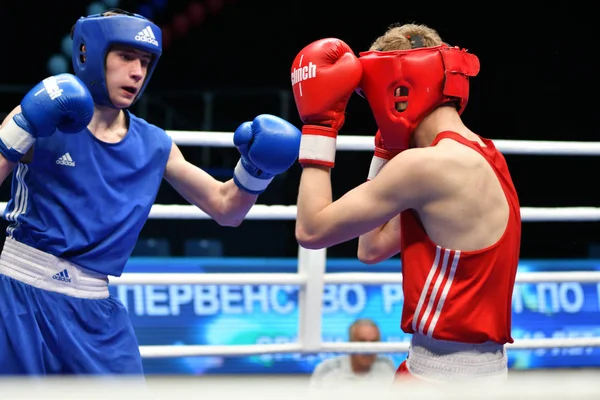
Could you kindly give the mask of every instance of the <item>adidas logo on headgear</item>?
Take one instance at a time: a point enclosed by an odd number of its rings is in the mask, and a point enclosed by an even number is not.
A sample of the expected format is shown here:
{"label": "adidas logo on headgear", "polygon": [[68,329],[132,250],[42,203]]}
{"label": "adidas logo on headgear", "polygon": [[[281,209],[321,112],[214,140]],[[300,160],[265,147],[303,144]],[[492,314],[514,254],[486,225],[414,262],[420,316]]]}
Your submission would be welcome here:
{"label": "adidas logo on headgear", "polygon": [[135,40],[149,43],[154,45],[157,46],[159,45],[157,40],[156,40],[155,36],[150,27],[151,26],[148,26],[141,31],[135,36]]}

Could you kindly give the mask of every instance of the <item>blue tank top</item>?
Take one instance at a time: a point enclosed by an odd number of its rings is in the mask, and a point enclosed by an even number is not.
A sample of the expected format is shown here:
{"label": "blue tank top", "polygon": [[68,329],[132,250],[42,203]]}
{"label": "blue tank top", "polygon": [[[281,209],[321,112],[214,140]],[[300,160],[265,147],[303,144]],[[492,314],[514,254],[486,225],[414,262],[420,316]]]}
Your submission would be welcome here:
{"label": "blue tank top", "polygon": [[52,136],[37,139],[34,148],[33,162],[27,164],[19,163],[13,172],[11,198],[4,212],[4,217],[9,223],[7,235],[22,243],[102,274],[120,276],[126,263],[132,252],[142,228],[146,221],[161,184],[173,141],[165,131],[137,117],[126,111],[130,124],[126,135],[119,143],[108,143],[100,141],[87,129],[77,134],[65,134],[57,130]]}

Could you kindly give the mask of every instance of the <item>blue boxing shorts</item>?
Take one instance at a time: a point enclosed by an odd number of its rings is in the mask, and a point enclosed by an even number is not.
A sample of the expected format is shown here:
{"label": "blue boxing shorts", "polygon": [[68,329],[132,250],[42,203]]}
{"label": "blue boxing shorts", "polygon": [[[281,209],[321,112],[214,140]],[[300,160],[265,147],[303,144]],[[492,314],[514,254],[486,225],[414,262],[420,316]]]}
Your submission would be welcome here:
{"label": "blue boxing shorts", "polygon": [[109,294],[107,277],[81,268],[67,261],[25,245],[11,238],[7,238],[0,259],[0,375],[43,375],[66,374],[105,375],[113,374],[142,376],[143,370],[138,342],[126,309],[120,301]]}

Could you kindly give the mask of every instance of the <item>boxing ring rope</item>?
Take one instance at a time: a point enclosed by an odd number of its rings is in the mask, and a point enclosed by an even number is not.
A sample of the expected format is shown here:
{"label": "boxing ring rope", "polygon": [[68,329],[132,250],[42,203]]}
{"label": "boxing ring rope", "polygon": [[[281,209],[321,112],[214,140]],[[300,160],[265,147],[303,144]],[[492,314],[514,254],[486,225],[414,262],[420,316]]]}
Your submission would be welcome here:
{"label": "boxing ring rope", "polygon": [[[544,155],[558,155],[587,156],[600,155],[600,142],[554,141],[508,140],[493,140],[496,146],[503,154]],[[166,131],[178,145],[186,146],[233,147],[233,132],[221,132],[213,131],[209,132],[189,131]],[[337,149],[341,151],[374,151],[374,141],[373,136],[345,135],[339,135],[337,142]]]}
{"label": "boxing ring rope", "polygon": [[[309,250],[299,246],[298,255],[298,273],[125,273],[120,277],[111,277],[110,284],[116,285],[239,284],[295,285],[299,287],[298,309],[299,313],[299,333],[297,343],[278,344],[224,345],[165,345],[139,346],[144,358],[156,358],[198,356],[242,356],[267,354],[332,352],[337,353],[371,352],[380,353],[408,352],[409,342],[351,343],[321,342],[321,329],[321,313],[324,285],[348,283],[375,284],[402,283],[402,274],[396,273],[326,273],[326,250]],[[494,140],[495,145],[504,154],[591,156],[600,154],[600,142],[519,141],[515,140]],[[600,221],[600,207],[559,207],[547,208],[521,207],[523,222],[556,221]],[[593,283],[600,282],[600,271],[560,271],[556,272],[519,272],[516,279],[517,283],[574,282]],[[166,131],[179,146],[233,147],[233,132],[222,132]],[[509,349],[531,349],[587,347],[600,347],[600,337],[585,337],[579,338],[519,339],[506,347]],[[151,219],[210,219],[208,215],[191,205],[174,205],[154,204],[150,214]],[[247,220],[296,220],[296,205],[255,205],[247,216]],[[343,151],[372,151],[374,146],[372,136],[343,136],[338,136],[337,149]],[[7,203],[0,203],[3,210]]]}

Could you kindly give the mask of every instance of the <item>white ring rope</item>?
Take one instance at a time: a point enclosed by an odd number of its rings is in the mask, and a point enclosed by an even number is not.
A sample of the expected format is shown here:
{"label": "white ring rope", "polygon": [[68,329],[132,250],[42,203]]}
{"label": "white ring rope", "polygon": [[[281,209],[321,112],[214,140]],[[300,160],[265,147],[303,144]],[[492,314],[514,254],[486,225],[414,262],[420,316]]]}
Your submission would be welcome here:
{"label": "white ring rope", "polygon": [[297,273],[126,273],[119,277],[110,277],[109,281],[111,285],[213,285],[217,284],[238,285],[293,285],[304,286],[307,281],[306,277]]}
{"label": "white ring rope", "polygon": [[[228,345],[196,345],[174,346],[165,345],[145,346],[140,346],[141,355],[145,358],[157,358],[203,356],[240,356],[272,354],[309,353],[403,353],[409,350],[410,342],[322,342],[319,348],[307,352],[300,343],[276,344]],[[525,339],[520,339],[511,344],[506,345],[507,350],[527,350],[557,348],[573,348],[600,347],[600,337],[584,337],[580,338]]]}
{"label": "white ring rope", "polygon": [[[543,208],[521,207],[522,221],[534,222],[547,221],[596,221],[600,220],[600,207],[569,207]],[[188,205],[157,205],[153,206],[150,214],[150,218],[161,219],[211,219],[208,215],[194,206]],[[283,205],[256,205],[250,211],[246,218],[250,220],[295,220],[297,213],[297,207],[294,205],[287,206]]]}
{"label": "white ring rope", "polygon": [[[524,222],[553,222],[600,221],[600,207],[553,207],[549,208],[535,207],[521,207],[521,217]],[[192,205],[176,205],[154,204],[149,215],[150,219],[198,219],[203,220],[212,219],[209,215]],[[286,220],[290,221],[296,219],[297,209],[296,205],[259,205],[252,206],[252,208],[246,216],[246,220]],[[0,202],[0,212],[3,212],[7,204],[6,202]]]}
{"label": "white ring rope", "polygon": [[[495,139],[494,144],[502,153],[507,154],[582,156],[600,155],[600,142],[553,141],[509,140],[503,140]],[[233,133],[227,132],[185,131],[166,131],[176,143],[185,146],[226,147],[232,147],[233,139]],[[374,136],[340,135],[337,139],[337,149],[341,151],[374,151]]]}
{"label": "white ring rope", "polygon": [[[323,285],[347,283],[379,284],[402,283],[401,273],[325,273],[325,250],[313,251],[299,247],[298,273],[126,273],[119,277],[110,277],[110,285],[127,285],[228,284],[297,285],[302,288],[298,304],[299,312],[299,342],[284,344],[221,345],[166,345],[140,346],[141,355],[146,358],[157,358],[199,356],[239,356],[269,354],[334,352],[338,353],[369,352],[381,353],[408,352],[409,342],[351,343],[321,342],[321,319],[313,317],[319,313],[321,308]],[[588,156],[600,154],[600,142],[570,142],[493,140],[498,149],[505,154],[554,155]],[[522,221],[600,221],[600,207],[561,207],[545,208],[521,207]],[[516,281],[520,283],[563,282],[600,283],[600,271],[561,271],[557,272],[536,272],[518,273]],[[188,146],[233,147],[233,132],[167,131],[176,144]],[[581,338],[521,339],[506,347],[510,349],[534,349],[592,347],[600,347],[600,337],[585,337]],[[172,205],[154,204],[151,210],[150,219],[211,219],[208,215],[192,205]],[[296,205],[255,205],[246,216],[247,220],[296,220]],[[342,136],[338,137],[337,150],[354,151],[373,151],[373,136]],[[2,212],[8,203],[0,203]]]}
{"label": "white ring rope", "polygon": [[[154,273],[126,273],[119,277],[110,277],[110,285],[212,285],[216,284],[239,285],[296,285],[302,287],[306,285],[308,277],[303,274],[294,273]],[[556,272],[537,272],[517,273],[516,283],[555,283],[564,282],[595,283],[600,282],[600,271],[560,271]],[[352,272],[350,273],[325,273],[324,278],[324,284],[349,284],[358,283],[368,285],[397,284],[402,283],[402,273],[380,273]]]}

